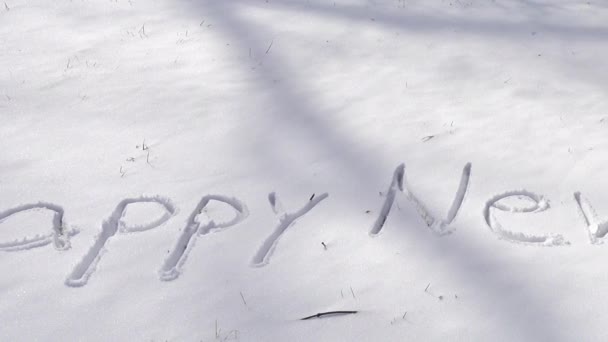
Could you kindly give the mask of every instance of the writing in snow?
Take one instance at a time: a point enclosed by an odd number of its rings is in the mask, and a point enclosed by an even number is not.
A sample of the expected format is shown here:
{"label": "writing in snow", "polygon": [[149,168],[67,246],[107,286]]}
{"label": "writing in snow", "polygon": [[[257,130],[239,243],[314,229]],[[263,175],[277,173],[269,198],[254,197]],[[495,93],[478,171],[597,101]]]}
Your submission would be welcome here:
{"label": "writing in snow", "polygon": [[[121,233],[141,232],[159,227],[173,217],[177,211],[170,199],[159,196],[142,196],[122,200],[106,220],[102,222],[101,230],[95,238],[87,253],[79,260],[65,281],[66,286],[77,287],[86,285],[101,258],[102,252],[108,240]],[[179,277],[188,254],[194,245],[194,240],[207,234],[220,231],[236,225],[247,219],[249,213],[246,205],[238,199],[220,195],[205,195],[198,203],[189,216],[174,245],[159,270],[159,278],[164,281],[170,281]],[[368,234],[373,237],[381,233],[388,218],[398,193],[403,193],[414,207],[430,230],[439,236],[447,235],[453,232],[451,225],[461,208],[468,190],[472,166],[468,162],[464,167],[453,201],[444,218],[438,218],[432,215],[421,199],[412,192],[406,181],[404,164],[399,165],[395,170],[377,217]],[[507,191],[487,200],[483,211],[484,219],[489,229],[501,239],[522,244],[548,246],[557,246],[570,244],[561,234],[532,235],[505,229],[492,213],[496,210],[513,213],[537,213],[549,209],[549,202],[538,194],[525,190]],[[70,237],[78,233],[77,229],[70,227],[64,220],[64,210],[61,205],[45,202],[22,205],[0,212],[0,222],[17,213],[34,209],[47,210],[53,212],[50,232],[9,242],[0,242],[0,251],[20,251],[45,246],[51,244],[60,252],[70,249]],[[284,232],[297,220],[308,213],[328,197],[327,193],[312,196],[299,210],[288,212],[282,210],[275,193],[270,193],[268,197],[271,208],[276,215],[278,223],[270,235],[264,240],[251,260],[251,267],[263,267],[269,263],[275,248]],[[601,244],[608,233],[608,222],[600,222],[589,201],[578,192],[573,195],[584,220],[587,233],[592,244]],[[137,203],[155,203],[163,207],[164,212],[157,220],[139,225],[127,226],[123,219],[128,206]],[[233,218],[224,222],[210,221],[204,224],[198,221],[198,217],[212,200],[230,208],[235,214]],[[504,204],[504,199],[513,198],[526,199],[527,205],[519,207]]]}

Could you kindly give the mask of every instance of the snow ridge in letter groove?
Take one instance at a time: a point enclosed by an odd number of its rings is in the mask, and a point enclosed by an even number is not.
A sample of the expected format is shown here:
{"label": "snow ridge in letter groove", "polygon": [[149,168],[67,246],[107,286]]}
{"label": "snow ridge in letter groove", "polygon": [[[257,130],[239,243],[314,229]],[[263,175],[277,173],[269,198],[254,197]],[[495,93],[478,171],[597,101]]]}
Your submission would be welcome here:
{"label": "snow ridge in letter groove", "polygon": [[454,200],[445,220],[441,219],[436,219],[430,212],[421,200],[411,191],[406,179],[404,179],[404,188],[409,200],[412,201],[416,209],[432,232],[438,235],[445,235],[453,233],[453,229],[448,229],[448,227],[456,217],[459,210],[464,200],[469,185],[472,163],[467,163],[463,169],[460,182]]}
{"label": "snow ridge in letter groove", "polygon": [[[284,214],[280,217],[278,225],[268,238],[263,243],[253,258],[251,264],[254,267],[262,267],[269,263],[273,251],[277,244],[279,239],[289,226],[291,226],[297,219],[306,214],[322,201],[328,197],[328,193],[324,193],[317,196],[313,196],[306,204],[303,208],[294,213],[288,214]],[[269,196],[269,201],[274,211],[276,212],[275,204],[277,203],[276,194],[272,192]]]}
{"label": "snow ridge in letter groove", "polygon": [[[176,243],[175,247],[168,257],[165,261],[159,273],[160,279],[164,281],[168,281],[176,279],[181,274],[181,269],[187,258],[189,251],[194,247],[195,241],[192,237],[198,232],[198,235],[205,235],[211,232],[218,231],[237,224],[247,218],[249,214],[246,206],[237,199],[219,195],[208,195],[203,197],[189,217],[186,225]],[[212,200],[225,203],[235,209],[236,215],[232,220],[222,223],[217,223],[212,220],[206,225],[202,226],[196,219],[198,216],[208,204]]]}
{"label": "snow ridge in letter groove", "polygon": [[600,222],[597,215],[595,211],[588,200],[581,195],[580,192],[576,192],[574,195],[576,201],[579,209],[586,223],[586,227],[591,244],[603,244],[606,236],[608,233],[608,221]]}
{"label": "snow ridge in letter groove", "polygon": [[[120,202],[112,213],[109,218],[103,221],[101,231],[96,238],[94,243],[86,254],[81,259],[67,278],[65,284],[71,287],[78,287],[86,285],[90,276],[91,276],[104,251],[106,242],[119,231],[124,233],[144,231],[158,227],[167,221],[175,214],[176,210],[170,200],[162,197],[143,197],[125,199]],[[138,226],[130,227],[126,227],[121,220],[125,213],[128,205],[135,203],[157,203],[163,206],[166,212],[161,218],[152,222]]]}
{"label": "snow ridge in letter groove", "polygon": [[456,194],[445,220],[435,218],[419,198],[409,188],[405,175],[405,165],[401,164],[396,168],[383,205],[377,218],[370,231],[370,236],[375,236],[380,233],[384,225],[393,205],[397,191],[398,190],[406,193],[407,197],[412,203],[431,231],[439,235],[446,235],[452,233],[447,227],[454,221],[463,203],[469,184],[471,172],[471,163],[467,163],[464,168]]}
{"label": "snow ridge in letter groove", "polygon": [[[495,209],[507,212],[516,213],[535,213],[544,211],[548,209],[549,205],[548,201],[541,196],[526,190],[516,190],[497,195],[487,201],[484,210],[484,218],[490,230],[501,238],[505,240],[520,244],[551,246],[567,245],[569,242],[564,240],[563,236],[559,234],[537,235],[532,235],[505,229],[502,226],[491,213],[491,209]],[[498,203],[499,201],[511,197],[525,198],[530,200],[534,203],[529,206],[520,208],[512,207]]]}
{"label": "snow ridge in letter groove", "polygon": [[0,222],[9,217],[20,212],[35,209],[46,209],[54,212],[52,224],[52,233],[23,238],[21,241],[17,240],[10,242],[0,242],[0,251],[14,251],[25,250],[43,246],[52,242],[56,250],[66,250],[70,248],[70,243],[69,238],[79,232],[75,229],[66,229],[67,226],[64,221],[64,209],[60,206],[52,203],[44,202],[38,202],[38,203],[22,205],[0,212]]}
{"label": "snow ridge in letter groove", "polygon": [[370,232],[370,236],[375,236],[380,233],[385,223],[393,205],[395,198],[397,190],[403,191],[403,184],[405,165],[401,163],[395,170],[392,178],[391,183],[387,191],[385,200],[378,217],[374,223]]}

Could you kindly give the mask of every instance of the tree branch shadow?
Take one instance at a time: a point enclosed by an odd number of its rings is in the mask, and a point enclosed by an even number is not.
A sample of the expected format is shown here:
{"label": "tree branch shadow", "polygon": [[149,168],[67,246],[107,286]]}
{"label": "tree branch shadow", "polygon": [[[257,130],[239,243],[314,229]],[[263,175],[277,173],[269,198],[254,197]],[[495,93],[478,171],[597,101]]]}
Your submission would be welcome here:
{"label": "tree branch shadow", "polygon": [[[316,137],[305,147],[315,150],[324,150],[341,164],[343,169],[350,171],[345,176],[348,180],[361,183],[372,194],[375,190],[364,183],[371,177],[387,179],[387,174],[371,174],[365,164],[382,164],[387,163],[380,156],[368,155],[362,157],[349,148],[353,143],[350,137],[340,133],[323,119],[324,113],[310,104],[316,102],[309,95],[305,83],[291,77],[281,77],[290,74],[291,67],[289,61],[282,60],[279,54],[272,54],[259,69],[262,75],[258,85],[274,92],[277,106],[282,109],[282,113],[266,118],[263,124],[297,134],[302,131],[307,137]],[[357,6],[341,6],[337,8],[324,3],[287,0],[273,2],[279,9],[287,11],[303,11],[329,20],[344,19],[352,22],[373,20],[376,25],[415,32],[435,32],[455,29],[468,34],[503,39],[516,39],[524,35],[529,36],[531,26],[542,26],[549,36],[556,39],[562,38],[604,40],[608,37],[608,28],[578,27],[558,24],[533,22],[515,23],[479,19],[443,18],[428,15],[410,14],[393,14],[387,11],[375,10],[372,18],[368,9]],[[558,309],[552,303],[538,299],[542,297],[528,286],[530,279],[514,275],[505,285],[505,278],[484,277],[484,288],[499,300],[503,295],[502,291],[507,288],[518,289],[518,297],[529,305],[520,312],[513,310],[495,312],[495,307],[486,303],[477,303],[481,311],[494,314],[507,326],[513,326],[524,317],[528,320],[543,319],[543,325],[526,324],[522,334],[529,340],[559,340],[563,337],[556,328],[568,325],[557,316]],[[200,2],[200,10],[212,11],[222,33],[231,41],[241,45],[245,49],[267,39],[259,35],[264,29],[243,17],[241,6],[250,6],[244,1],[227,2],[217,1]],[[487,249],[475,241],[455,242],[437,247],[428,239],[420,242],[429,255],[438,254],[450,264],[452,269],[462,275],[470,275],[472,279],[480,277],[470,266],[478,260],[506,266],[499,258],[487,254]],[[269,158],[271,163],[286,163],[279,152],[267,151],[263,157]],[[402,236],[417,240],[416,234],[405,231]],[[275,84],[277,79],[281,79],[280,85]],[[247,72],[247,66],[243,66],[243,72]],[[267,55],[273,46],[269,45]]]}

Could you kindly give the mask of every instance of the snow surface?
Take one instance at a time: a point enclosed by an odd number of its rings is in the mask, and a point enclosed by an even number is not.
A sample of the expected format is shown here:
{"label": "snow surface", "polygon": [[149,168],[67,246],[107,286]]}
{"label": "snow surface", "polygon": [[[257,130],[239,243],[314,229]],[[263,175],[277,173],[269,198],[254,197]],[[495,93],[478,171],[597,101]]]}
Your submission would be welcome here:
{"label": "snow surface", "polygon": [[[608,339],[608,274],[605,270],[608,205],[608,96],[608,2],[599,0],[233,0],[229,1],[157,0],[4,0],[0,10],[0,341],[602,341]],[[327,316],[301,321],[303,317],[334,310],[357,310],[356,314]]]}

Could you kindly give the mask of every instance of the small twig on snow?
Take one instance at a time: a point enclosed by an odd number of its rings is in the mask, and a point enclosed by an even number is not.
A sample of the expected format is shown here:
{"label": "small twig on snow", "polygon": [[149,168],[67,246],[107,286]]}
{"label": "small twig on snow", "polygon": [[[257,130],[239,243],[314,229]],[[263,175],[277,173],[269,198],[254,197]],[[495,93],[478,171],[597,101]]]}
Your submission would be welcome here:
{"label": "small twig on snow", "polygon": [[268,48],[265,53],[266,54],[268,54],[272,46],[274,41],[272,40]]}
{"label": "small twig on snow", "polygon": [[308,316],[301,319],[302,320],[308,320],[314,318],[319,318],[323,316],[330,315],[340,315],[355,314],[359,312],[357,311],[331,311],[327,312],[324,312],[318,313],[314,315]]}
{"label": "small twig on snow", "polygon": [[140,38],[142,38],[142,36],[147,37],[148,37],[145,31],[145,23],[144,23],[138,32],[140,34]]}
{"label": "small twig on snow", "polygon": [[245,306],[247,306],[247,303],[244,296],[242,292],[240,292],[240,295]]}

